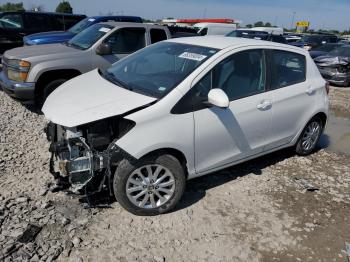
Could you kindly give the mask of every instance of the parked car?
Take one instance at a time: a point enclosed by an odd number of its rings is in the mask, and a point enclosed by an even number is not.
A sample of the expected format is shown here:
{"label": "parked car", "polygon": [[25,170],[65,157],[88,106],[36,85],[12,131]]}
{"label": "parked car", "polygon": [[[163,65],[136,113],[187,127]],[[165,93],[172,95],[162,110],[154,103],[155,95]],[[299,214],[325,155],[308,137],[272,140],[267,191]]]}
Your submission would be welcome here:
{"label": "parked car", "polygon": [[197,30],[192,27],[188,27],[172,25],[167,25],[168,28],[171,34],[172,38],[188,37],[199,36],[197,32]]}
{"label": "parked car", "polygon": [[289,32],[283,34],[283,35],[285,38],[287,42],[288,43],[292,43],[296,42],[301,39],[301,34],[291,33],[290,32],[288,33]]}
{"label": "parked car", "polygon": [[193,25],[194,28],[197,29],[197,33],[200,35],[204,36],[205,35],[225,35],[233,30],[235,30],[237,26],[235,25],[237,24],[221,23],[198,23]]}
{"label": "parked car", "polygon": [[23,46],[23,36],[35,33],[48,31],[59,30],[66,30],[74,25],[86,17],[85,15],[66,14],[60,13],[36,12],[18,11],[16,12],[8,12],[0,13],[0,54],[3,54],[5,51],[16,47]]}
{"label": "parked car", "polygon": [[56,31],[40,33],[30,35],[23,37],[24,45],[35,45],[44,44],[59,43],[66,42],[85,29],[94,24],[111,21],[118,22],[129,22],[142,23],[142,18],[133,16],[94,16],[92,17],[86,18],[82,20],[66,31]]}
{"label": "parked car", "polygon": [[62,175],[73,185],[83,187],[94,177],[106,182],[120,204],[129,211],[137,215],[153,215],[166,212],[174,208],[184,192],[186,181],[283,148],[293,147],[300,156],[310,154],[314,149],[327,121],[328,109],[328,87],[308,53],[302,49],[265,41],[237,38],[211,36],[203,37],[179,38],[161,42],[143,49],[118,62],[106,70],[93,70],[62,85],[49,96],[42,110],[46,118],[51,121],[46,130],[47,136],[51,144],[51,171],[59,180]]}
{"label": "parked car", "polygon": [[139,23],[109,22],[107,23],[100,23],[89,27],[78,34],[66,43],[28,46],[14,49],[5,52],[3,59],[3,70],[0,74],[0,84],[8,95],[24,103],[33,103],[34,100],[39,106],[53,90],[66,81],[81,74],[96,68],[105,69],[120,59],[146,46],[172,37],[169,31],[165,26],[143,24]]}
{"label": "parked car", "polygon": [[319,56],[325,55],[331,51],[345,44],[339,42],[337,43],[329,43],[318,46],[309,51],[310,55],[313,59]]}
{"label": "parked car", "polygon": [[285,39],[282,35],[272,34],[268,32],[257,30],[255,30],[247,28],[248,29],[238,29],[233,31],[226,35],[229,37],[238,37],[254,39],[261,40],[269,41],[286,44],[287,43]]}
{"label": "parked car", "polygon": [[346,87],[350,86],[350,45],[344,45],[335,49],[323,56],[320,56],[314,59],[314,60],[320,71],[323,77],[328,81],[333,84],[341,86],[346,86]]}
{"label": "parked car", "polygon": [[339,39],[338,38],[336,35],[326,34],[305,34],[303,35],[302,35],[301,39],[293,43],[290,43],[291,45],[303,48],[309,51],[310,50],[314,48],[323,44],[330,43],[337,43]]}

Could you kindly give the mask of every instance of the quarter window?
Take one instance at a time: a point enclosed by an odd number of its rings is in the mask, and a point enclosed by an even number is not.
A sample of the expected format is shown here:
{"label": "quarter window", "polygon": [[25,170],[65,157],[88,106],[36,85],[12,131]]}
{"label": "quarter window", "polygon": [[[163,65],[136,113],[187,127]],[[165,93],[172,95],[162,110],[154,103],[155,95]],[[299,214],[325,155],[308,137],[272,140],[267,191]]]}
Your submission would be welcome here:
{"label": "quarter window", "polygon": [[299,54],[291,52],[278,50],[272,50],[272,57],[271,61],[272,63],[271,67],[272,71],[271,82],[271,89],[275,89],[283,87],[292,85],[306,81],[306,59],[304,55]]}
{"label": "quarter window", "polygon": [[51,29],[49,28],[48,27],[48,20],[46,15],[36,14],[26,14],[27,19],[26,24],[28,29],[34,31],[48,31]]}
{"label": "quarter window", "polygon": [[143,28],[122,28],[116,32],[108,38],[107,43],[111,44],[112,52],[115,54],[127,54],[132,53],[146,46],[145,39],[145,29]]}
{"label": "quarter window", "polygon": [[167,38],[166,32],[162,29],[151,29],[150,32],[151,42],[152,44],[160,41],[166,40]]}

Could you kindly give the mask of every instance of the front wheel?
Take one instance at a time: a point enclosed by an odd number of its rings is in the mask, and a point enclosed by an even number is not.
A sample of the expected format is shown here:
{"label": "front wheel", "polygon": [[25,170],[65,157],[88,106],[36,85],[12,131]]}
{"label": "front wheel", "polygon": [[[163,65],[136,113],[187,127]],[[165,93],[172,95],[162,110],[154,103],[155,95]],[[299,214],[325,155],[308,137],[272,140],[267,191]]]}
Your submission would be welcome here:
{"label": "front wheel", "polygon": [[114,175],[113,184],[114,194],[120,205],[130,212],[136,215],[155,215],[167,212],[173,208],[178,203],[182,196],[185,188],[186,179],[184,171],[182,166],[178,159],[171,155],[167,154],[160,154],[151,156],[138,160],[132,162],[126,159],[121,161]]}
{"label": "front wheel", "polygon": [[53,80],[45,85],[42,91],[37,100],[37,105],[41,108],[45,102],[47,98],[54,90],[65,82],[67,81],[67,79],[61,78],[62,79],[57,79]]}
{"label": "front wheel", "polygon": [[306,126],[302,132],[297,142],[295,150],[298,155],[307,155],[314,151],[314,150],[321,135],[323,130],[323,125],[322,120],[318,117],[314,117],[316,118],[311,119]]}

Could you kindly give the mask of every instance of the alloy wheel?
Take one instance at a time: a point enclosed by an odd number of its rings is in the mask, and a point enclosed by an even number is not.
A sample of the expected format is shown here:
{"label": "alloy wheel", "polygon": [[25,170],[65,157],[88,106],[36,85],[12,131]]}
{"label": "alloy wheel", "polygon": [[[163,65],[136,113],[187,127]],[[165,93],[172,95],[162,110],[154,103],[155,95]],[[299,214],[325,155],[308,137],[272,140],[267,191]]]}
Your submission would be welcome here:
{"label": "alloy wheel", "polygon": [[175,189],[175,180],[173,175],[170,170],[163,166],[158,164],[149,164],[140,167],[133,171],[127,180],[126,187],[126,193],[129,200],[137,207],[146,209],[157,208],[163,205],[174,195]]}

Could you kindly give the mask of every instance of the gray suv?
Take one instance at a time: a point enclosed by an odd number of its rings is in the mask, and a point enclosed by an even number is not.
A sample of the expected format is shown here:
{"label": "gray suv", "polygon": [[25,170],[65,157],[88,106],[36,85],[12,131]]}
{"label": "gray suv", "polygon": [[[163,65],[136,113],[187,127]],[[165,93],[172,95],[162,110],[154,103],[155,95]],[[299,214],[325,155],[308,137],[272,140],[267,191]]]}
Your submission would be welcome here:
{"label": "gray suv", "polygon": [[5,52],[3,59],[3,70],[0,75],[0,84],[8,95],[24,103],[31,103],[36,102],[40,105],[44,102],[48,95],[61,84],[70,79],[96,68],[105,69],[122,58],[146,46],[172,37],[168,28],[163,26],[135,23],[108,22],[93,25],[80,33],[66,43],[60,44],[51,44],[36,46],[27,46],[13,49]]}

